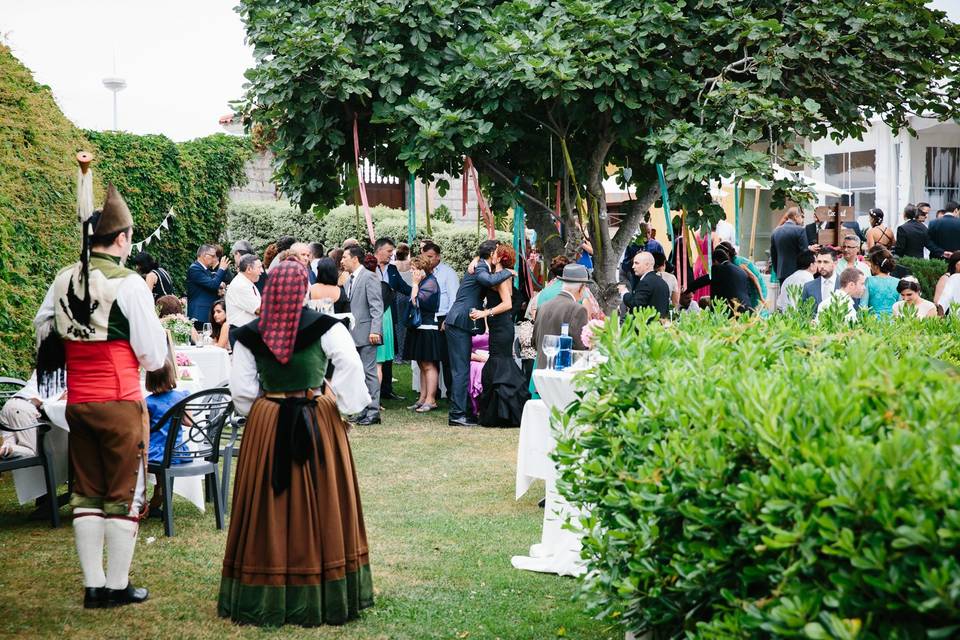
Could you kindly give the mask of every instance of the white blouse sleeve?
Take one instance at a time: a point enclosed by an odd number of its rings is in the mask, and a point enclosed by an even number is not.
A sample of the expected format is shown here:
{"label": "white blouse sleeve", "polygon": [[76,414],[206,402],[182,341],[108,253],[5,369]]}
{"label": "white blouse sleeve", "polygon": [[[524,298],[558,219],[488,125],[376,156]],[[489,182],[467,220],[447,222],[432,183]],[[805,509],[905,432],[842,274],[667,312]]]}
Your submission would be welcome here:
{"label": "white blouse sleeve", "polygon": [[130,333],[130,344],[142,367],[147,371],[155,371],[163,367],[167,353],[167,342],[166,333],[161,324],[157,315],[152,294],[143,279],[138,275],[128,275],[119,287],[116,302],[129,323]]}
{"label": "white blouse sleeve", "polygon": [[229,386],[236,411],[242,415],[248,415],[254,402],[261,394],[259,379],[255,359],[251,351],[239,341],[234,345]]}
{"label": "white blouse sleeve", "polygon": [[327,331],[321,338],[321,346],[334,366],[334,371],[330,386],[337,399],[338,407],[342,413],[348,415],[360,412],[370,403],[371,399],[366,386],[363,365],[350,333],[342,323],[338,323]]}

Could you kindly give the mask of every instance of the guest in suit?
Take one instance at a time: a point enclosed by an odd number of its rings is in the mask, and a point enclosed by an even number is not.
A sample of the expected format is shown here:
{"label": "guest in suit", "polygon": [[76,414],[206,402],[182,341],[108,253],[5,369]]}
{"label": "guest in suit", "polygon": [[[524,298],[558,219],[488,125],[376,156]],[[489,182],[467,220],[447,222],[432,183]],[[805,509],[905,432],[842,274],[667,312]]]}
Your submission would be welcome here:
{"label": "guest in suit", "polygon": [[946,212],[944,216],[931,222],[929,226],[929,238],[931,257],[949,259],[953,252],[960,250],[960,212],[960,204],[952,201],[946,204],[944,208]]}
{"label": "guest in suit", "polygon": [[[578,302],[582,297],[585,289],[590,280],[586,268],[582,265],[575,263],[566,265],[561,276],[562,290],[556,297],[543,304],[538,311],[534,327],[533,342],[537,350],[536,369],[547,368],[546,356],[543,352],[543,337],[549,335],[560,335],[562,325],[567,324],[575,349],[580,350],[586,349],[581,337],[583,327],[588,323],[588,314],[585,307]],[[657,280],[665,287],[665,283],[653,272],[651,265],[651,270],[646,276]]]}
{"label": "guest in suit", "polygon": [[497,240],[486,240],[479,245],[476,265],[473,273],[467,272],[461,281],[454,301],[445,317],[445,330],[452,382],[448,418],[449,425],[463,427],[476,426],[476,421],[469,414],[467,403],[470,378],[471,346],[471,338],[474,322],[469,317],[470,309],[478,309],[487,290],[512,277],[512,272],[505,269],[495,274],[491,273],[492,266],[491,259],[497,247]]}
{"label": "guest in suit", "polygon": [[814,245],[818,244],[820,231],[824,229],[824,223],[820,218],[819,214],[815,210],[813,213],[814,221],[806,225],[805,228],[806,236],[808,245]]}
{"label": "guest in suit", "polygon": [[831,292],[839,287],[839,281],[836,274],[837,254],[833,249],[826,247],[821,249],[815,260],[819,277],[804,285],[801,301],[813,299],[815,303],[814,307],[818,308],[822,301],[829,298]]}
{"label": "guest in suit", "polygon": [[212,305],[218,298],[219,289],[225,278],[230,261],[225,255],[218,260],[215,247],[209,244],[202,244],[197,251],[197,259],[187,270],[187,290],[188,306],[187,315],[192,319],[197,330],[202,329],[202,325],[209,318]]}
{"label": "guest in suit", "polygon": [[654,257],[651,253],[644,251],[635,255],[633,263],[633,270],[636,277],[632,291],[628,291],[625,285],[621,285],[621,293],[628,312],[643,307],[654,307],[663,319],[669,317],[670,303],[670,292],[669,287],[665,281],[657,275],[654,269],[655,263]]}
{"label": "guest in suit", "polygon": [[[381,237],[375,242],[373,254],[377,262],[375,272],[384,284],[382,288],[385,298],[384,340],[386,344],[388,335],[392,336],[393,354],[402,354],[399,336],[406,331],[405,317],[399,314],[408,310],[410,287],[401,277],[396,267],[391,262],[396,245],[391,237]],[[381,348],[380,364],[382,372],[381,397],[396,400],[404,400],[405,398],[395,393],[392,386],[392,374],[393,357],[385,361],[385,350]],[[407,297],[406,303],[397,300],[401,294]],[[388,326],[386,315],[390,316]]]}
{"label": "guest in suit", "polygon": [[353,245],[344,250],[341,263],[344,270],[349,273],[345,287],[346,294],[350,301],[350,311],[354,317],[355,323],[351,333],[363,364],[366,385],[372,401],[357,418],[354,422],[359,425],[380,424],[380,387],[377,374],[377,347],[381,342],[383,310],[383,304],[380,283],[375,275],[363,267],[364,250],[360,247]]}
{"label": "guest in suit", "polygon": [[712,251],[712,266],[710,286],[712,298],[725,300],[732,311],[736,312],[753,311],[753,306],[751,300],[751,283],[746,271],[734,263],[731,255],[723,246],[719,246]]}
{"label": "guest in suit", "polygon": [[798,207],[793,206],[787,210],[785,222],[772,232],[770,254],[778,282],[785,280],[796,270],[798,257],[805,251],[809,250],[814,251],[818,248],[816,244],[808,241],[807,233],[802,224],[803,217]]}
{"label": "guest in suit", "polygon": [[924,258],[924,247],[933,252],[929,239],[929,231],[926,225],[918,220],[921,213],[921,209],[909,203],[905,208],[903,214],[905,221],[897,230],[894,252],[898,257]]}

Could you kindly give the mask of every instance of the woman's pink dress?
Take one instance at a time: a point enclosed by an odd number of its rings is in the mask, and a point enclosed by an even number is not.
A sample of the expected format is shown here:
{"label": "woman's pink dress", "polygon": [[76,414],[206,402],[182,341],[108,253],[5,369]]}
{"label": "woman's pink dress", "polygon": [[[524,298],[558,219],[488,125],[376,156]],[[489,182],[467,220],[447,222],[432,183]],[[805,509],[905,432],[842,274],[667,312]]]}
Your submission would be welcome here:
{"label": "woman's pink dress", "polygon": [[[477,415],[479,411],[478,399],[482,391],[482,371],[485,363],[471,360],[470,364],[469,393],[471,408],[473,415]],[[484,334],[472,336],[472,353],[481,350],[489,351],[489,334]]]}
{"label": "woman's pink dress", "polygon": [[[694,265],[694,278],[696,279],[707,274],[707,266],[705,257],[710,249],[708,247],[709,234],[703,236],[695,231],[694,236],[700,251],[700,255],[698,255]],[[693,299],[696,300],[703,296],[710,296],[710,287],[708,285],[693,292]]]}

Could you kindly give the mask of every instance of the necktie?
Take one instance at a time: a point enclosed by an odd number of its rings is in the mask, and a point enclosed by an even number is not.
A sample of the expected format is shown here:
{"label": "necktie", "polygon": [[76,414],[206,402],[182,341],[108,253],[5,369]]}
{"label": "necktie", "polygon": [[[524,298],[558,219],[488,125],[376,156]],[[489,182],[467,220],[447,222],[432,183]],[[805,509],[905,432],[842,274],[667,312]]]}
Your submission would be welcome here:
{"label": "necktie", "polygon": [[352,291],[354,280],[354,274],[352,273],[349,278],[348,280],[347,295],[348,298],[352,297]]}

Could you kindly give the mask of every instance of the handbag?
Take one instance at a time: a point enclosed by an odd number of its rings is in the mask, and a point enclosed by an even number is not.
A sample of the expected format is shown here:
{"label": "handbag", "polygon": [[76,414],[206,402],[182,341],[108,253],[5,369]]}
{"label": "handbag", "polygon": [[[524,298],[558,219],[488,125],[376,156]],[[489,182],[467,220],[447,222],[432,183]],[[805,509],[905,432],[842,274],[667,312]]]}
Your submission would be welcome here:
{"label": "handbag", "polygon": [[408,313],[407,320],[408,327],[416,328],[420,327],[422,323],[422,316],[419,307],[415,303],[411,303]]}

